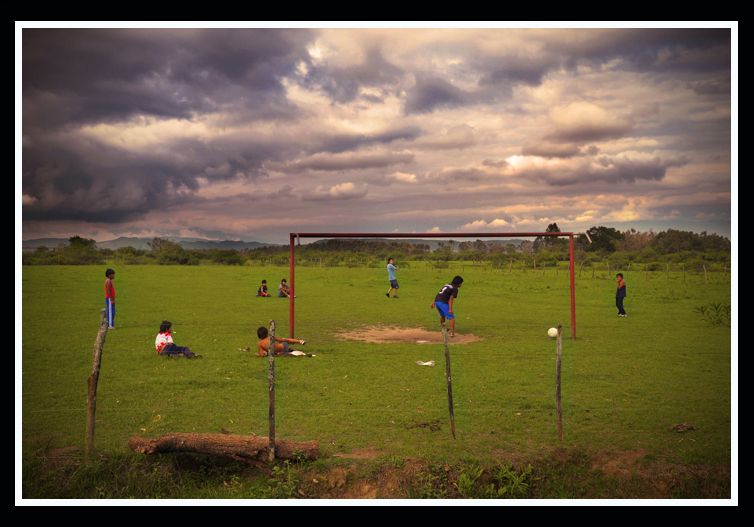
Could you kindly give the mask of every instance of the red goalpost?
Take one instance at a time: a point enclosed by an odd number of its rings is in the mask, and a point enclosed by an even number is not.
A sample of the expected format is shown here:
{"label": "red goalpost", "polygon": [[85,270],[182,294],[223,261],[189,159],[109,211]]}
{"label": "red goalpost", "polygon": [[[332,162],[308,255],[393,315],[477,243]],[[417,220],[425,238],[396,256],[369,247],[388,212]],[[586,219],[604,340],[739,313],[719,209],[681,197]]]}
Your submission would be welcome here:
{"label": "red goalpost", "polygon": [[576,339],[575,275],[574,270],[574,232],[534,232],[498,233],[453,233],[449,232],[415,233],[365,233],[361,232],[349,233],[306,232],[304,233],[290,233],[289,274],[290,287],[289,308],[289,326],[291,339],[295,333],[295,246],[297,241],[300,245],[300,238],[414,238],[418,239],[427,238],[445,238],[449,239],[462,238],[473,238],[538,237],[569,237],[569,258],[570,292],[571,338]]}

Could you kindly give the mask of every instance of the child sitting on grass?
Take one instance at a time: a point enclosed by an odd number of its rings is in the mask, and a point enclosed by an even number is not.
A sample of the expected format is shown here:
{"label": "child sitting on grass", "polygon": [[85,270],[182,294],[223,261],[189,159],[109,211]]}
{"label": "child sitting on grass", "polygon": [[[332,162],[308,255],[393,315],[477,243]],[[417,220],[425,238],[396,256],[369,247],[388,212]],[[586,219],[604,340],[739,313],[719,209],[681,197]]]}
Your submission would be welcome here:
{"label": "child sitting on grass", "polygon": [[[275,337],[275,355],[280,356],[304,356],[313,357],[314,355],[296,350],[290,349],[289,344],[298,344],[303,345],[307,342],[305,340]],[[268,329],[265,327],[258,327],[257,334],[259,339],[257,356],[268,356],[270,345],[270,341]]]}
{"label": "child sitting on grass", "polygon": [[266,280],[262,280],[260,287],[258,289],[257,296],[262,297],[270,297],[271,295],[269,294]]}
{"label": "child sitting on grass", "polygon": [[172,325],[170,321],[164,320],[160,326],[159,332],[156,337],[155,343],[155,347],[158,355],[162,355],[171,357],[182,355],[190,359],[195,358],[199,358],[202,356],[192,353],[189,347],[183,346],[177,346],[173,341],[171,329]]}
{"label": "child sitting on grass", "polygon": [[283,278],[279,286],[278,291],[278,297],[285,298],[290,298],[290,287],[289,287],[285,278]]}

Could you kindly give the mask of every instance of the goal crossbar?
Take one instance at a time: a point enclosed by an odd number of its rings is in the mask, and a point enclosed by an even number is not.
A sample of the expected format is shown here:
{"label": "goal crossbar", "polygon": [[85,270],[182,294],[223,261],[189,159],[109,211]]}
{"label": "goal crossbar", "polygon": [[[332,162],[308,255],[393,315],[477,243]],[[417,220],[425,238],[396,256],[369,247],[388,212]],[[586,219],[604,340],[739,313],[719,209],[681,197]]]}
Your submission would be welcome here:
{"label": "goal crossbar", "polygon": [[571,338],[576,339],[575,275],[574,270],[574,232],[518,232],[472,233],[442,232],[420,233],[367,233],[361,232],[347,233],[341,232],[337,233],[329,232],[304,232],[302,233],[289,233],[289,240],[290,245],[289,254],[289,285],[290,289],[289,302],[289,321],[290,337],[294,338],[295,324],[295,251],[296,243],[300,243],[300,238],[410,238],[414,239],[435,238],[453,239],[458,238],[504,238],[509,237],[513,238],[530,237],[569,237],[569,258],[570,294]]}

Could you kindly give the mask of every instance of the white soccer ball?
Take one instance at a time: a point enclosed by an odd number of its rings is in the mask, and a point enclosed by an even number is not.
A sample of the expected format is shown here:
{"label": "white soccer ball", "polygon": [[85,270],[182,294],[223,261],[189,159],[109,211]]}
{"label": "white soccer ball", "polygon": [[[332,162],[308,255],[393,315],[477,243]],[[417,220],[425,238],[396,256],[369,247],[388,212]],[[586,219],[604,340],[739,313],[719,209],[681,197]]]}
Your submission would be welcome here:
{"label": "white soccer ball", "polygon": [[558,329],[553,327],[553,328],[548,329],[548,331],[547,333],[549,337],[553,338],[557,337],[558,331],[556,330]]}

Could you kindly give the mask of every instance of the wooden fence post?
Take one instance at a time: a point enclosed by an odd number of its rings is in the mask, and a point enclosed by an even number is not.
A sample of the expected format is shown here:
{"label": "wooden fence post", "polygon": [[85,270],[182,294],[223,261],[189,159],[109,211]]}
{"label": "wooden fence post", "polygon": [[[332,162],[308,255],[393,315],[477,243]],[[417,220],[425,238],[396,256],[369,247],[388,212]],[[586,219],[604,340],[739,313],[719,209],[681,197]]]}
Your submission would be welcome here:
{"label": "wooden fence post", "polygon": [[86,448],[86,454],[87,458],[93,456],[95,452],[94,440],[95,434],[96,396],[98,381],[101,365],[102,354],[107,332],[107,324],[106,311],[104,308],[100,310],[101,316],[100,324],[93,350],[92,371],[88,378],[87,409]]}
{"label": "wooden fence post", "polygon": [[274,360],[275,354],[275,321],[271,319],[270,324],[269,349],[268,354],[268,380],[269,402],[268,419],[269,431],[268,461],[272,463],[275,459],[275,364]]}
{"label": "wooden fence post", "polygon": [[562,344],[562,326],[560,323],[557,327],[556,360],[556,392],[555,396],[556,400],[557,428],[559,440],[562,440],[563,434],[561,395],[561,366]]}
{"label": "wooden fence post", "polygon": [[443,325],[442,330],[444,342],[445,362],[446,370],[447,392],[451,432],[454,439],[455,439],[455,431],[454,412],[452,392],[452,382],[451,371],[450,356],[448,342],[447,328]]}
{"label": "wooden fence post", "polygon": [[703,267],[705,279],[705,283],[708,283],[708,278],[707,273],[706,266],[707,265],[703,264]]}

